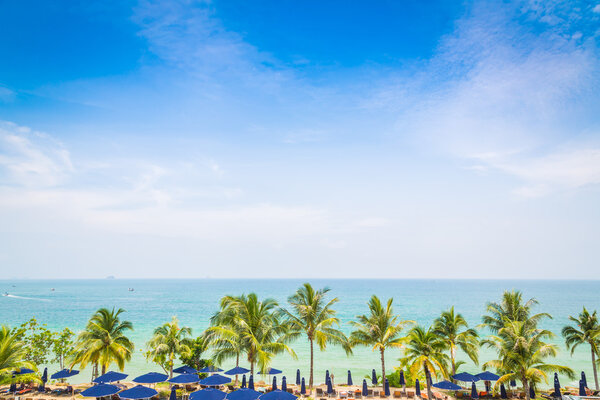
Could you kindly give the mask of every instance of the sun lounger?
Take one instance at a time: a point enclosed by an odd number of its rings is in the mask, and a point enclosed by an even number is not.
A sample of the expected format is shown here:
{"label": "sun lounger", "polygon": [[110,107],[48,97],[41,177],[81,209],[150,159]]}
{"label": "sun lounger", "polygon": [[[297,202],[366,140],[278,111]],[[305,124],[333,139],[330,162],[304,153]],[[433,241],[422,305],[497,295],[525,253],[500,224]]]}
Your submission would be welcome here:
{"label": "sun lounger", "polygon": [[316,396],[323,396],[323,389],[318,387],[316,389]]}
{"label": "sun lounger", "polygon": [[384,390],[380,392],[379,397],[382,398],[387,398],[387,397]]}
{"label": "sun lounger", "polygon": [[367,397],[370,398],[371,398],[375,395],[374,394],[372,389],[368,389],[368,393]]}
{"label": "sun lounger", "polygon": [[415,392],[411,391],[407,391],[407,398],[409,399],[413,399],[415,396]]}
{"label": "sun lounger", "polygon": [[402,392],[398,390],[397,390],[393,392],[393,398],[396,399],[400,399],[402,396]]}

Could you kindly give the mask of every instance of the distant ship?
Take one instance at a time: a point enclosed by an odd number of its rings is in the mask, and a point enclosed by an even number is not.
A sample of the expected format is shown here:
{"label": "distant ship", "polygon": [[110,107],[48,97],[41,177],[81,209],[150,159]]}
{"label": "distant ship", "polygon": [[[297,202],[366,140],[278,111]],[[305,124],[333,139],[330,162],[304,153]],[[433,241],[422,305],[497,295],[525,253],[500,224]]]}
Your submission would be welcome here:
{"label": "distant ship", "polygon": [[134,290],[134,288],[129,288],[128,291],[133,292]]}
{"label": "distant ship", "polygon": [[55,288],[51,288],[51,291],[55,291]]}
{"label": "distant ship", "polygon": [[10,293],[6,292],[2,295],[5,296],[9,296],[9,294]]}

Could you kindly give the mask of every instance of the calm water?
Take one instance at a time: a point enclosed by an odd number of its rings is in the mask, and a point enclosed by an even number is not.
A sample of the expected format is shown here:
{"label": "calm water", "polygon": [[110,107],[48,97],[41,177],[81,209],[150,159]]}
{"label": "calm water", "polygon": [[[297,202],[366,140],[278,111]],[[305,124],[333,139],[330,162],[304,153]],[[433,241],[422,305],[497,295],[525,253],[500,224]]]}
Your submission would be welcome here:
{"label": "calm water", "polygon": [[[136,345],[136,353],[125,371],[133,377],[150,370],[161,370],[157,366],[147,363],[142,353],[153,329],[176,315],[183,325],[192,327],[194,334],[199,334],[207,327],[209,318],[217,309],[218,301],[223,295],[255,292],[262,297],[273,297],[283,305],[288,297],[304,280],[120,280],[0,281],[0,292],[10,292],[10,297],[0,297],[0,323],[13,326],[34,317],[52,329],[58,330],[68,326],[76,332],[84,327],[91,314],[100,307],[120,307],[127,310],[126,318],[133,323],[135,330],[131,335]],[[555,319],[544,322],[544,326],[559,335],[569,315],[577,315],[584,305],[590,309],[600,309],[600,281],[515,281],[440,280],[310,280],[314,287],[329,286],[332,294],[340,299],[336,308],[346,334],[350,329],[348,322],[358,314],[366,313],[366,302],[373,293],[383,298],[394,297],[395,310],[402,318],[414,320],[427,326],[444,310],[452,305],[473,325],[479,324],[486,302],[498,300],[505,289],[520,289],[527,298],[534,297],[541,303],[536,310],[550,313]],[[356,349],[353,356],[347,357],[340,348],[330,347],[327,351],[315,354],[315,369],[317,382],[321,381],[326,369],[333,371],[338,381],[344,378],[348,369],[353,371],[355,379],[380,366],[378,355],[369,348]],[[286,355],[278,356],[272,366],[283,370],[285,375],[294,376],[297,367],[304,373],[308,370],[308,345],[304,339],[293,345],[298,357],[297,361]],[[591,368],[589,350],[585,345],[572,356],[563,348],[561,337],[557,336],[556,341],[562,349],[557,360],[579,371],[585,370],[591,380]],[[387,365],[391,368],[400,356],[400,350],[390,350],[386,353]],[[494,356],[484,348],[480,358],[484,362]],[[89,372],[78,375],[79,382],[89,380]],[[476,366],[470,364],[464,369],[470,372],[480,371]],[[129,287],[135,288],[135,292],[128,292]]]}

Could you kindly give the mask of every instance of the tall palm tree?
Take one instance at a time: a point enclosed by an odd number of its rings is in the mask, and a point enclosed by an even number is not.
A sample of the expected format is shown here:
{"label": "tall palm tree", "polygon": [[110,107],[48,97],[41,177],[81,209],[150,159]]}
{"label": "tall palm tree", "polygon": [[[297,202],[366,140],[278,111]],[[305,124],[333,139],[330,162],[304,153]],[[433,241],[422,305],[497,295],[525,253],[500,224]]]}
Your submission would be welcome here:
{"label": "tall palm tree", "polygon": [[256,365],[262,373],[266,371],[275,355],[286,351],[295,359],[297,354],[286,344],[297,336],[289,331],[288,326],[280,321],[276,313],[279,304],[272,299],[259,300],[256,294],[252,293],[248,295],[234,296],[226,296],[221,299],[221,310],[214,320],[219,324],[214,327],[215,334],[214,338],[222,343],[227,340],[233,340],[238,334],[241,341],[240,345],[246,355],[251,367],[251,374],[253,374]]}
{"label": "tall palm tree", "polygon": [[[409,366],[409,369],[412,376],[416,376],[422,367],[425,378],[430,375],[448,377],[447,366],[450,357],[445,353],[447,346],[443,338],[436,333],[433,328],[426,329],[421,326],[415,326],[409,332],[406,339],[406,347],[404,351],[403,363]],[[428,398],[432,399],[431,387],[428,383]]]}
{"label": "tall palm tree", "polygon": [[351,321],[351,323],[356,329],[350,334],[350,344],[353,346],[358,345],[369,346],[373,346],[373,351],[378,350],[380,353],[382,372],[382,382],[385,383],[386,376],[385,371],[385,350],[388,348],[396,348],[401,347],[403,340],[399,335],[404,327],[413,321],[399,320],[398,316],[394,315],[392,304],[394,299],[390,298],[384,307],[377,296],[373,295],[368,303],[369,311],[369,315],[360,315],[356,317],[358,321]]}
{"label": "tall palm tree", "polygon": [[586,343],[590,345],[591,355],[596,390],[599,390],[599,385],[596,361],[596,356],[599,355],[600,345],[600,324],[599,324],[596,311],[590,314],[584,306],[583,311],[580,313],[578,318],[571,316],[568,318],[577,325],[575,326],[565,326],[562,330],[562,334],[565,339],[567,349],[571,349],[571,355],[579,345]]}
{"label": "tall palm tree", "polygon": [[532,298],[523,303],[523,297],[521,291],[505,291],[500,302],[491,302],[487,304],[486,309],[489,314],[482,317],[483,322],[482,326],[488,328],[492,333],[496,333],[503,328],[506,320],[513,321],[527,321],[535,326],[542,319],[547,317],[552,318],[548,313],[542,313],[531,315],[532,307],[538,304],[537,300]]}
{"label": "tall palm tree", "polygon": [[76,347],[76,354],[72,365],[79,364],[83,369],[90,362],[101,367],[101,374],[105,373],[110,364],[116,363],[119,369],[123,370],[126,362],[130,360],[135,346],[125,334],[134,329],[130,321],[121,321],[120,316],[125,310],[120,308],[117,310],[113,309],[101,308],[92,315],[85,329],[78,336]]}
{"label": "tall palm tree", "polygon": [[11,331],[8,327],[3,325],[0,329],[0,384],[5,384],[9,383],[12,377],[12,371],[21,368],[34,368],[34,365],[30,362],[24,360],[27,354],[27,349],[23,343],[18,338],[18,334]]}
{"label": "tall palm tree", "polygon": [[435,320],[433,328],[434,333],[440,337],[445,343],[450,352],[451,370],[451,375],[456,375],[456,356],[457,348],[459,348],[476,364],[478,364],[479,336],[476,330],[468,327],[468,323],[460,313],[455,313],[453,305],[449,310],[445,311]]}
{"label": "tall palm tree", "polygon": [[498,359],[489,361],[484,364],[484,369],[494,368],[503,374],[497,382],[497,386],[512,379],[521,380],[527,400],[531,399],[529,395],[530,387],[543,381],[548,382],[548,374],[554,372],[565,374],[571,378],[575,378],[574,372],[568,367],[547,363],[546,358],[555,357],[558,349],[556,345],[550,344],[544,340],[550,339],[554,336],[551,331],[535,328],[535,323],[529,320],[521,321],[507,321],[502,328],[495,334],[482,342],[497,351]]}
{"label": "tall palm tree", "polygon": [[309,387],[313,388],[314,358],[314,342],[316,342],[320,350],[324,351],[328,343],[342,345],[347,354],[351,354],[351,349],[348,339],[340,330],[335,328],[339,324],[339,320],[336,316],[336,311],[332,309],[333,305],[338,302],[338,297],[327,301],[326,296],[330,289],[326,288],[316,290],[308,283],[304,283],[293,295],[288,298],[288,302],[291,307],[291,311],[284,309],[281,310],[289,325],[291,330],[302,332],[306,335],[310,344],[310,368]]}
{"label": "tall palm tree", "polygon": [[[240,356],[244,354],[246,344],[243,338],[243,330],[242,325],[234,323],[234,320],[228,311],[231,310],[221,310],[214,315],[211,319],[212,326],[206,329],[203,336],[207,344],[215,350],[212,358],[216,364],[220,364],[228,359],[235,358],[235,366],[239,367]],[[238,380],[237,374],[235,383],[237,384]]]}
{"label": "tall palm tree", "polygon": [[170,378],[172,378],[174,361],[177,355],[187,356],[191,353],[192,341],[190,337],[192,332],[190,327],[180,327],[178,319],[173,315],[171,322],[166,323],[156,328],[152,337],[146,344],[149,350],[148,357],[159,364],[168,373]]}

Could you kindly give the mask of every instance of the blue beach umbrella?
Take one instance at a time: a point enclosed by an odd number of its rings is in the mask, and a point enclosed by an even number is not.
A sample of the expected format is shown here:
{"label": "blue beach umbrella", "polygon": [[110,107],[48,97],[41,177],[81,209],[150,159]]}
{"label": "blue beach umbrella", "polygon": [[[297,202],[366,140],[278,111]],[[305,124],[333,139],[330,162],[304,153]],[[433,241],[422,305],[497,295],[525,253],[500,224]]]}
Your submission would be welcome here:
{"label": "blue beach umbrella", "polygon": [[246,388],[247,384],[246,377],[246,375],[243,375],[242,379],[241,388]]}
{"label": "blue beach umbrella", "polygon": [[126,378],[129,375],[122,373],[113,371],[109,371],[93,380],[94,383],[109,383],[122,380]]}
{"label": "blue beach umbrella", "polygon": [[436,383],[432,385],[433,387],[444,390],[450,390],[454,391],[461,390],[460,386],[452,382],[445,380]]}
{"label": "blue beach umbrella", "polygon": [[494,381],[498,380],[499,378],[499,376],[493,373],[488,371],[484,371],[475,375],[477,377],[481,380]]}
{"label": "blue beach umbrella", "polygon": [[300,385],[301,380],[301,376],[300,371],[301,370],[297,369],[296,374],[296,385]]}
{"label": "blue beach umbrella", "polygon": [[584,387],[588,387],[586,376],[584,371],[582,371],[581,374],[581,380],[583,383]]}
{"label": "blue beach umbrella", "polygon": [[141,384],[152,384],[157,383],[164,382],[168,379],[168,375],[160,373],[154,372],[150,372],[145,374],[144,374],[137,377],[133,379],[133,382]]}
{"label": "blue beach umbrella", "polygon": [[406,386],[406,383],[403,370],[400,371],[399,384],[404,386],[405,384]]}
{"label": "blue beach umbrella", "polygon": [[199,378],[197,374],[185,374],[185,373],[176,376],[168,380],[169,383],[182,384],[188,384],[195,383],[199,381]]}
{"label": "blue beach umbrella", "polygon": [[239,375],[247,373],[251,371],[245,368],[241,367],[237,366],[239,367],[235,367],[225,372],[224,373],[224,374],[229,375]]}
{"label": "blue beach umbrella", "polygon": [[217,389],[211,388],[207,388],[190,393],[189,398],[191,400],[223,400],[228,394]]}
{"label": "blue beach umbrella", "polygon": [[348,375],[347,382],[348,386],[352,386],[353,384],[351,372],[352,371],[348,370]]}
{"label": "blue beach umbrella", "polygon": [[303,377],[301,380],[301,386],[300,393],[303,395],[307,394],[306,393],[306,389],[305,380]]}
{"label": "blue beach umbrella", "polygon": [[114,385],[100,383],[89,388],[80,393],[82,397],[99,397],[110,396],[119,392],[122,389]]}
{"label": "blue beach umbrella", "polygon": [[260,396],[259,400],[294,400],[298,397],[288,392],[286,392],[279,390],[274,390]]}
{"label": "blue beach umbrella", "polygon": [[458,381],[467,382],[475,382],[480,380],[481,379],[476,376],[466,372],[462,372],[452,376],[452,378]]}
{"label": "blue beach umbrella", "polygon": [[198,371],[190,366],[184,365],[173,370],[174,373],[181,374],[193,374],[198,373]]}
{"label": "blue beach umbrella", "polygon": [[415,382],[415,396],[420,397],[421,395],[419,379],[416,379]]}
{"label": "blue beach umbrella", "polygon": [[254,400],[258,399],[261,395],[262,393],[259,392],[251,389],[239,389],[227,394],[227,400]]}
{"label": "blue beach umbrella", "polygon": [[368,396],[368,389],[366,379],[363,379],[362,392],[362,396]]}
{"label": "blue beach umbrella", "polygon": [[125,390],[119,393],[119,397],[123,399],[132,399],[136,400],[141,399],[148,399],[158,394],[157,390],[142,385],[138,385],[130,389]]}
{"label": "blue beach umbrella", "polygon": [[254,388],[254,382],[253,375],[250,375],[248,383],[248,388],[254,390],[255,386]]}
{"label": "blue beach umbrella", "polygon": [[327,384],[328,380],[329,382],[330,376],[329,370],[326,370],[325,377],[325,384]]}
{"label": "blue beach umbrella", "polygon": [[534,389],[533,386],[530,386],[529,390],[530,394],[530,397],[531,399],[535,399],[536,398],[536,394]]}
{"label": "blue beach umbrella", "polygon": [[579,396],[586,396],[586,392],[585,388],[586,388],[585,384],[583,380],[580,380],[579,383]]}
{"label": "blue beach umbrella", "polygon": [[505,384],[501,384],[500,387],[500,393],[501,399],[506,399],[508,398],[505,386],[503,385]]}
{"label": "blue beach umbrella", "polygon": [[202,373],[211,373],[222,372],[223,370],[215,366],[213,366],[212,365],[201,369],[197,372]]}
{"label": "blue beach umbrella", "polygon": [[385,387],[384,389],[385,393],[386,396],[390,396],[390,390],[389,381],[386,377],[384,388]]}
{"label": "blue beach umbrella", "polygon": [[377,378],[375,370],[376,369],[372,369],[372,378],[371,376],[372,385],[377,385]]}
{"label": "blue beach umbrella", "polygon": [[175,386],[172,386],[171,388],[170,397],[169,395],[169,400],[177,400],[177,397],[176,390]]}
{"label": "blue beach umbrella", "polygon": [[12,372],[13,375],[18,375],[31,374],[35,372],[34,370],[27,368],[21,368]]}
{"label": "blue beach umbrella", "polygon": [[278,389],[277,387],[277,383],[275,375],[273,378],[272,385],[272,390],[274,391]]}
{"label": "blue beach umbrella", "polygon": [[283,371],[273,368],[268,368],[265,374],[272,375],[281,374],[282,372]]}
{"label": "blue beach umbrella", "polygon": [[333,392],[333,388],[331,379],[330,378],[327,382],[327,392],[328,394],[332,394]]}
{"label": "blue beach umbrella", "polygon": [[79,370],[74,370],[64,369],[55,373],[50,376],[51,379],[64,379],[79,374]]}
{"label": "blue beach umbrella", "polygon": [[475,382],[472,382],[471,393],[471,397],[472,399],[476,399],[479,398],[479,397],[476,386]]}
{"label": "blue beach umbrella", "polygon": [[282,389],[280,390],[284,391],[287,391],[287,385],[286,378],[287,377],[283,376],[282,381]]}
{"label": "blue beach umbrella", "polygon": [[560,384],[559,380],[558,375],[557,373],[554,373],[554,391],[553,396],[559,398],[561,398],[562,397],[560,389]]}
{"label": "blue beach umbrella", "polygon": [[210,376],[199,381],[200,385],[211,386],[219,386],[231,382],[231,379],[227,377],[218,374],[214,374]]}

